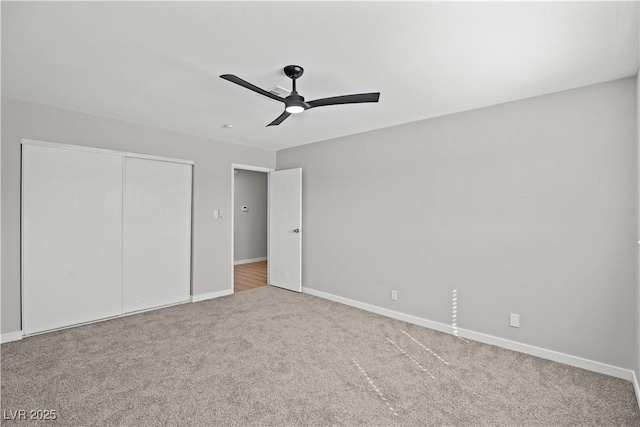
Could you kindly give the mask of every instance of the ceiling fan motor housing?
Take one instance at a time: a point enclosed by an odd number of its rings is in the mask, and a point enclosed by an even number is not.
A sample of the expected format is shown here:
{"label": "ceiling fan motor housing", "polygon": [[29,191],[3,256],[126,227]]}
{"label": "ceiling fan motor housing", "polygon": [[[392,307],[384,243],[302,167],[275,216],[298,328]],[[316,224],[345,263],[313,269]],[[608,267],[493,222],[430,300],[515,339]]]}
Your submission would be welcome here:
{"label": "ceiling fan motor housing", "polygon": [[304,97],[300,95],[294,90],[289,96],[285,98],[285,104],[286,108],[285,109],[286,111],[294,114],[299,113],[309,108],[309,105],[304,102]]}

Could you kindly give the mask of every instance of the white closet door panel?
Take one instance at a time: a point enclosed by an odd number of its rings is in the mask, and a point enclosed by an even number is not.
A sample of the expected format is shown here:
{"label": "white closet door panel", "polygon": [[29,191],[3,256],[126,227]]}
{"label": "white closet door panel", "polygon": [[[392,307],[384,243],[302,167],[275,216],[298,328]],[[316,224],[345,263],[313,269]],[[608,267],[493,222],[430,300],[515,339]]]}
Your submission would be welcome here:
{"label": "white closet door panel", "polygon": [[124,258],[123,290],[124,294],[124,312],[131,312],[189,300],[190,296],[191,200],[192,167],[190,165],[133,158],[126,158],[124,174]]}
{"label": "white closet door panel", "polygon": [[26,334],[30,334],[122,314],[122,158],[118,156],[56,148],[23,145],[23,221],[22,225],[23,265],[23,328]]}

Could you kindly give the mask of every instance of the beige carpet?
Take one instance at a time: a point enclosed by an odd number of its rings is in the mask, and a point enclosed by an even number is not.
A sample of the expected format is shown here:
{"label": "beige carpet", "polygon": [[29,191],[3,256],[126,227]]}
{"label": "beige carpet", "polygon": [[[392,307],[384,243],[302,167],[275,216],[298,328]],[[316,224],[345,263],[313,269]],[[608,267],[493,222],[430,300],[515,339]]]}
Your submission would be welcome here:
{"label": "beige carpet", "polygon": [[[232,296],[169,308],[34,337],[2,345],[1,398],[3,414],[20,409],[56,409],[58,420],[33,422],[41,426],[94,425],[155,426],[182,425],[275,425],[279,426],[334,425],[529,425],[640,425],[640,415],[630,382],[474,342],[465,342],[448,335],[309,296],[268,287],[242,292]],[[26,425],[30,423],[3,420],[3,425]]]}

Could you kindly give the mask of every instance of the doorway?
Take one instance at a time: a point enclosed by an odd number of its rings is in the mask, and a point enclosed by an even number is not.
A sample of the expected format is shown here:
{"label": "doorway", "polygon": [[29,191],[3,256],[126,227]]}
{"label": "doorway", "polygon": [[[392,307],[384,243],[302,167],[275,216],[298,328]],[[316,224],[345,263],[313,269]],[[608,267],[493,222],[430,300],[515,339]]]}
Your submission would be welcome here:
{"label": "doorway", "polygon": [[[230,293],[235,293],[235,270],[237,265],[242,265],[265,261],[267,279],[266,284],[296,292],[302,292],[302,168],[296,168],[281,170],[237,164],[231,164],[231,232]],[[267,180],[267,192],[266,234],[267,248],[266,257],[249,258],[245,255],[238,255],[236,265],[235,246],[236,235],[235,216],[239,222],[242,216],[238,217],[236,213],[251,213],[251,206],[236,198],[236,191],[235,187],[236,179],[243,171],[259,172],[265,175]]]}
{"label": "doorway", "polygon": [[232,254],[233,258],[232,269],[232,285],[233,293],[256,288],[268,285],[268,182],[271,169],[239,165],[232,165]]}

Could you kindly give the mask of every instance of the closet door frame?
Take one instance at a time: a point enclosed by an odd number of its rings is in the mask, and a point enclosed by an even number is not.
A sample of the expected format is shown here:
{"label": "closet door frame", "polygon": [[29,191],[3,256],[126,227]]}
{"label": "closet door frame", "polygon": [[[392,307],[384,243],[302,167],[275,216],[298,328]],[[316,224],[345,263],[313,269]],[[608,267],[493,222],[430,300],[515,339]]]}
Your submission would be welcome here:
{"label": "closet door frame", "polygon": [[[25,322],[24,313],[25,315],[24,280],[24,238],[23,234],[24,228],[23,224],[24,218],[24,181],[22,178],[22,167],[24,160],[22,150],[22,146],[36,146],[54,148],[68,150],[81,151],[113,155],[122,157],[123,164],[126,157],[169,162],[190,165],[192,168],[191,175],[192,179],[191,192],[191,205],[190,256],[190,276],[189,280],[190,294],[190,300],[184,302],[189,302],[193,300],[193,191],[194,161],[160,156],[151,155],[85,146],[22,138],[21,143],[21,199],[20,206],[21,210],[20,217],[21,228],[20,231],[21,240],[20,255],[20,262],[21,270],[20,274],[21,298],[21,329],[23,330]],[[35,333],[23,336],[35,335],[101,321],[108,319],[97,319],[95,320],[66,326]],[[119,317],[146,311],[154,310],[163,307],[155,307],[131,313],[124,313],[114,317]],[[185,303],[180,301],[178,304]]]}

